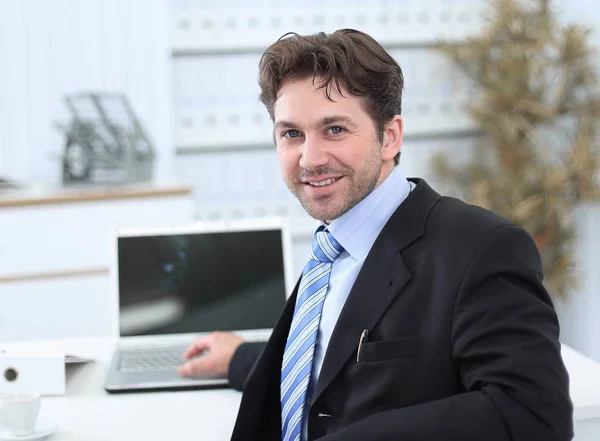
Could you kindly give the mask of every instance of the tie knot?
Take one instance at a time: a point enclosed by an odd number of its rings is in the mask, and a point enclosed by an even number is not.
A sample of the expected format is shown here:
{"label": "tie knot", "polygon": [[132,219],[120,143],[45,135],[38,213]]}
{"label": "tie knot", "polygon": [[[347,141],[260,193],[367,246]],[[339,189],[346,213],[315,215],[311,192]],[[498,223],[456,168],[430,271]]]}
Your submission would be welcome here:
{"label": "tie knot", "polygon": [[320,262],[327,263],[331,263],[340,255],[343,250],[343,248],[333,237],[330,232],[320,227],[315,234],[313,238],[311,258]]}

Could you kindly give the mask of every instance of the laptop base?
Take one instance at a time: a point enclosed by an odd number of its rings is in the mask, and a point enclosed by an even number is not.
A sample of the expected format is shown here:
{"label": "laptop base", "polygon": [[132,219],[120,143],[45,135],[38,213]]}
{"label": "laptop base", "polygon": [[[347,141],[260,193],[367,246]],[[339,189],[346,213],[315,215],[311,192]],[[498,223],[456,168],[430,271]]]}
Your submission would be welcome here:
{"label": "laptop base", "polygon": [[133,388],[119,388],[115,389],[105,386],[105,391],[110,394],[117,394],[140,393],[163,392],[188,391],[223,389],[231,388],[227,382],[226,384],[214,385],[205,385],[200,384],[175,386],[171,385],[162,387],[146,387],[142,386]]}

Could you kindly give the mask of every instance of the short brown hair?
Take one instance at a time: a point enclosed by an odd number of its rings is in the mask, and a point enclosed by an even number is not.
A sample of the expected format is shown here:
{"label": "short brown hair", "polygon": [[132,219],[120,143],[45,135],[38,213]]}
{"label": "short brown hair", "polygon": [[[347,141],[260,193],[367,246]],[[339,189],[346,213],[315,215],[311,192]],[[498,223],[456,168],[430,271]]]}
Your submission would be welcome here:
{"label": "short brown hair", "polygon": [[[311,35],[299,35],[295,33],[287,33],[265,50],[259,62],[259,84],[261,89],[260,100],[266,107],[272,120],[274,119],[274,106],[280,86],[285,79],[322,78],[319,87],[324,89],[329,100],[331,87],[335,86],[341,94],[344,87],[351,95],[364,98],[365,109],[376,125],[380,142],[382,142],[384,126],[396,115],[401,115],[402,92],[404,87],[404,78],[400,66],[378,42],[365,33],[351,29],[340,29],[329,35],[323,32]],[[399,160],[399,153],[395,159],[396,165]]]}

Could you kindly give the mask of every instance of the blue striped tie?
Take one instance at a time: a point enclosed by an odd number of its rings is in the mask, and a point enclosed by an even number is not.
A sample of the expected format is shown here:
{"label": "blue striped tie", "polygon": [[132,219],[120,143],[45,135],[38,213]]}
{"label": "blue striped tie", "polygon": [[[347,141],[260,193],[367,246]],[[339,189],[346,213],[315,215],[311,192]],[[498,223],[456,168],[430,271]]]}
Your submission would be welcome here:
{"label": "blue striped tie", "polygon": [[282,361],[281,382],[282,441],[300,441],[302,432],[304,407],[307,389],[311,375],[314,351],[324,300],[327,292],[333,259],[338,258],[343,248],[322,225],[314,235],[310,258],[303,271],[302,279],[300,283],[295,310]]}

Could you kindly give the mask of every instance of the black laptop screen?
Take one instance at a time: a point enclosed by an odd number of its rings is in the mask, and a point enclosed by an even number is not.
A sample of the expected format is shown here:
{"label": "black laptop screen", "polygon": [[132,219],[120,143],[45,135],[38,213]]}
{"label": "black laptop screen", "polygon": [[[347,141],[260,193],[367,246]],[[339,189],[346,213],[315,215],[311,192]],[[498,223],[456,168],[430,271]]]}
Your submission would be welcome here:
{"label": "black laptop screen", "polygon": [[202,233],[118,238],[118,275],[120,336],[131,336],[207,332],[215,330],[243,330],[272,328],[282,311],[285,301],[284,258],[281,229],[251,231]]}

